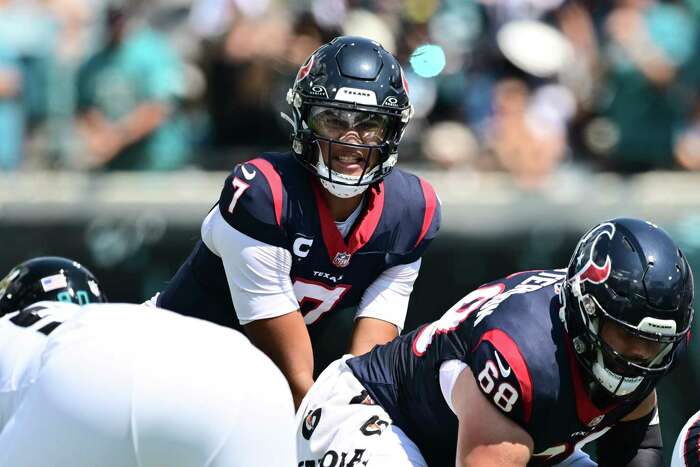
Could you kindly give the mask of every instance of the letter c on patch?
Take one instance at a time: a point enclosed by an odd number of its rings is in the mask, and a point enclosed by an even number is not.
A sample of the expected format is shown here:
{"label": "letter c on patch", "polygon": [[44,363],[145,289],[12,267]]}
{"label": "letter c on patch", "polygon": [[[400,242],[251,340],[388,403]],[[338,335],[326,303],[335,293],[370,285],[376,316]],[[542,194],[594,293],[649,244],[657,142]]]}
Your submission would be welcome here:
{"label": "letter c on patch", "polygon": [[309,239],[302,237],[298,237],[293,244],[293,253],[297,256],[303,258],[307,256],[313,243],[313,239]]}

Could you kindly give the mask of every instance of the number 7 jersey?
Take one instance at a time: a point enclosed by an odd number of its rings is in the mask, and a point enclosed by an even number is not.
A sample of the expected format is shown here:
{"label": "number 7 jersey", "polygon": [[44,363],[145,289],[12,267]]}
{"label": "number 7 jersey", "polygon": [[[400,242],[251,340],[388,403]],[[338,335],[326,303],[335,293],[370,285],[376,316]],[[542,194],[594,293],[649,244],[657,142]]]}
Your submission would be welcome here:
{"label": "number 7 jersey", "polygon": [[[332,311],[358,308],[365,292],[382,273],[395,266],[410,265],[418,260],[438,231],[440,223],[440,204],[431,186],[419,177],[396,169],[365,192],[362,208],[348,235],[343,237],[330,214],[317,179],[298,163],[290,153],[266,153],[257,158],[238,165],[226,180],[218,202],[209,215],[218,217],[228,233],[244,236],[289,258],[288,276],[265,284],[267,295],[281,295],[280,286],[291,280],[294,295],[283,303],[288,309],[282,313],[300,309],[307,325],[312,326]],[[247,314],[234,309],[224,256],[217,253],[206,241],[197,244],[193,252],[161,295],[157,303],[161,307],[191,315],[225,325],[238,327],[238,319],[244,323],[271,316]],[[267,312],[274,313],[283,307],[266,303]],[[230,248],[241,250],[246,246],[234,239]],[[260,271],[250,270],[250,277],[261,276]],[[276,278],[284,268],[280,266],[271,277]],[[267,297],[253,297],[249,302],[262,301]]]}
{"label": "number 7 jersey", "polygon": [[578,447],[603,435],[609,428],[637,406],[650,391],[622,403],[599,407],[593,404],[584,387],[584,379],[560,318],[559,288],[566,275],[565,269],[518,273],[485,285],[467,295],[439,319],[372,351],[366,355],[348,360],[348,364],[373,399],[384,407],[394,422],[415,442],[430,465],[455,465],[458,420],[448,405],[439,379],[442,363],[454,361],[469,367],[482,394],[507,417],[517,423],[534,439],[534,452],[529,465],[553,465],[565,459]]}

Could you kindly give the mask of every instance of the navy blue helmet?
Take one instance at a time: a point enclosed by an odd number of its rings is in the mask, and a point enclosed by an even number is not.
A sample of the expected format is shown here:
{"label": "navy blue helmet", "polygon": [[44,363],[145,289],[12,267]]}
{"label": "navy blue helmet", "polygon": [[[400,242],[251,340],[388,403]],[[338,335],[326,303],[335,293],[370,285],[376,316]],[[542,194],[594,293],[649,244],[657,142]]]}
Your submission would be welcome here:
{"label": "navy blue helmet", "polygon": [[91,272],[76,261],[60,257],[38,257],[22,263],[12,269],[0,282],[0,316],[19,310],[39,301],[58,301],[69,302],[84,305],[91,303],[106,302],[106,298],[99,285],[98,281]]}
{"label": "navy blue helmet", "polygon": [[[614,397],[625,397],[649,387],[649,383],[668,371],[688,335],[693,315],[693,275],[686,258],[667,233],[652,223],[637,219],[619,218],[599,224],[582,237],[569,263],[566,282],[562,288],[563,317],[577,357],[596,385]],[[659,351],[650,361],[634,361],[617,352],[599,336],[605,321],[614,323],[625,332],[654,345]]]}
{"label": "navy blue helmet", "polygon": [[[338,197],[350,197],[361,193],[371,184],[379,181],[391,171],[398,159],[397,147],[413,111],[409,101],[407,84],[402,69],[396,58],[375,41],[361,37],[342,36],[336,38],[313,52],[298,72],[292,88],[288,91],[287,100],[292,107],[293,151],[298,160],[314,174],[320,178],[325,188]],[[328,144],[330,153],[341,147],[349,148],[369,154],[376,152],[377,162],[373,167],[368,166],[370,157],[366,157],[364,168],[360,176],[342,174],[327,167],[320,155],[320,143]],[[337,137],[347,128],[356,129],[362,140],[360,144],[340,141]]]}

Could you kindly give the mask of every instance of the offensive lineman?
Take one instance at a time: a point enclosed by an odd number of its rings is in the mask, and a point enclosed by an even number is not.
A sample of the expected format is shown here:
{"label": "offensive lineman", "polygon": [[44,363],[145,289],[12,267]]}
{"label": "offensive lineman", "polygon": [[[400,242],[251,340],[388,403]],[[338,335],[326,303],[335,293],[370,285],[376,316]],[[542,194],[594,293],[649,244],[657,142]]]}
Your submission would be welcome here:
{"label": "offensive lineman", "polygon": [[[0,283],[0,465],[16,467],[262,467],[295,465],[293,403],[287,383],[273,363],[237,332],[210,323],[161,310],[126,304],[103,304],[104,297],[95,276],[75,262],[58,257],[37,258],[17,266]],[[241,357],[235,360],[226,357],[232,353]]]}
{"label": "offensive lineman", "polygon": [[661,436],[656,414],[655,386],[685,348],[693,313],[693,277],[685,257],[666,233],[650,223],[634,219],[617,219],[597,225],[580,240],[568,268],[518,273],[487,284],[467,295],[438,320],[359,357],[342,359],[329,366],[309,392],[297,413],[299,465],[305,467],[337,465],[396,466],[457,466],[596,465],[578,448],[598,438],[598,465],[648,467],[661,465]]}
{"label": "offensive lineman", "polygon": [[394,168],[398,157],[398,144],[412,114],[405,77],[397,60],[376,42],[360,37],[338,37],[313,53],[299,71],[286,99],[292,108],[293,146],[292,153],[267,153],[237,166],[226,180],[219,201],[202,223],[201,238],[188,258],[156,301],[157,306],[239,329],[244,328],[251,341],[273,359],[287,377],[297,404],[313,382],[314,364],[318,371],[347,351],[357,356],[396,337],[404,325],[409,297],[422,262],[420,258],[440,226],[440,204],[432,187],[421,178]]}

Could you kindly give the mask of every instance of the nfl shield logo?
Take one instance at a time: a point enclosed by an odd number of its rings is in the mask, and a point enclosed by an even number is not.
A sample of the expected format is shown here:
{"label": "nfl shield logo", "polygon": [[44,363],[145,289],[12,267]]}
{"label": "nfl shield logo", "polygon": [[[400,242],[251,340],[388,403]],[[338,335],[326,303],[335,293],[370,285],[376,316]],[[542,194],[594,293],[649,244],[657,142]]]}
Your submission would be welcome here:
{"label": "nfl shield logo", "polygon": [[343,252],[338,252],[334,258],[333,263],[336,267],[343,268],[347,266],[348,266],[349,262],[350,262],[351,254]]}
{"label": "nfl shield logo", "polygon": [[594,427],[600,423],[604,417],[604,415],[599,415],[588,422],[587,425],[592,428],[593,427]]}

